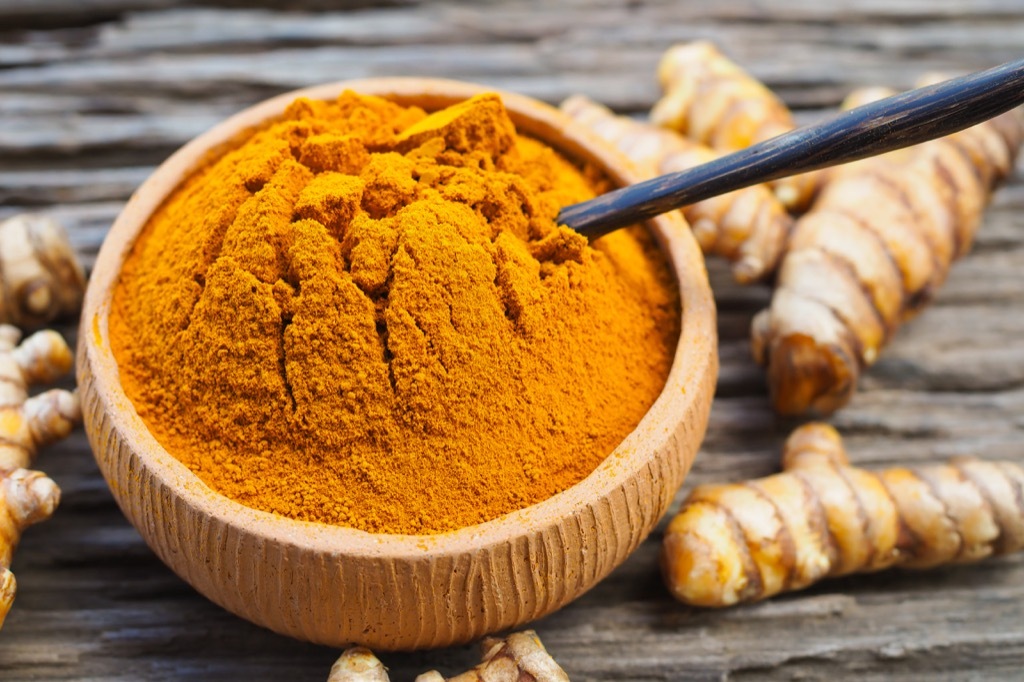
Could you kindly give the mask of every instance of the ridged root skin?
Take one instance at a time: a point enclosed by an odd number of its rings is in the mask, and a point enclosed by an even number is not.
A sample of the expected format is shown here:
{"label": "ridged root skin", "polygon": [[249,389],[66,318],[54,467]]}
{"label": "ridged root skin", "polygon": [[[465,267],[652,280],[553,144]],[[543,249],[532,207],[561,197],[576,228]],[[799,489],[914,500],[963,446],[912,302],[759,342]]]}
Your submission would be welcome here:
{"label": "ridged root skin", "polygon": [[386,669],[378,658],[368,649],[364,647],[353,647],[346,650],[333,665],[329,675],[328,682],[390,682]]}
{"label": "ridged root skin", "polygon": [[60,490],[44,473],[27,470],[39,447],[65,437],[82,418],[77,393],[54,389],[29,398],[28,391],[31,385],[53,381],[69,372],[73,363],[71,351],[62,337],[54,331],[40,331],[20,343],[21,332],[13,326],[0,324],[0,628],[15,598],[16,581],[9,568],[14,550],[24,529],[51,516],[59,501]]}
{"label": "ridged root skin", "polygon": [[28,398],[28,390],[31,385],[52,382],[69,372],[73,363],[72,353],[62,336],[51,330],[37,332],[17,345],[21,334],[16,328],[0,324],[0,470],[29,467],[40,447],[66,437],[81,419],[81,411],[77,394],[59,388]]}
{"label": "ridged root skin", "polygon": [[[720,52],[712,42],[702,40],[673,46],[663,55],[658,68],[658,75],[664,94],[652,109],[651,118],[656,125],[675,130],[695,141],[705,144],[721,152],[735,151],[793,130],[796,126],[791,113],[784,103],[767,87]],[[791,211],[802,211],[808,206],[818,188],[821,176],[817,171],[775,181],[771,185],[777,197]]]}
{"label": "ridged root skin", "polygon": [[[770,307],[756,315],[752,328],[752,348],[755,359],[768,368],[769,387],[776,411],[785,415],[828,414],[848,403],[862,369],[874,362],[899,325],[922,310],[931,301],[946,278],[953,261],[968,251],[992,191],[1011,171],[1024,134],[1024,120],[1019,109],[946,137],[834,170],[810,211],[797,221],[781,263]],[[858,100],[874,98],[883,92],[852,94]]]}
{"label": "ridged root skin", "polygon": [[27,527],[50,517],[59,503],[60,491],[56,484],[43,473],[19,468],[0,471],[0,629],[15,599],[16,583],[13,573],[9,569],[14,552],[23,530]]}
{"label": "ridged root skin", "polygon": [[76,315],[81,307],[85,286],[84,272],[62,226],[49,216],[32,214],[18,214],[0,223],[0,322],[28,328],[40,327],[59,317]]}
{"label": "ridged root skin", "polygon": [[[764,279],[772,274],[777,267],[792,226],[792,220],[785,208],[766,186],[757,185],[683,207],[682,212],[704,252],[721,256],[731,261],[735,280],[744,284]],[[717,158],[718,153],[706,146],[683,137],[676,132],[616,115],[609,108],[577,94],[561,104],[562,111],[586,126],[598,136],[610,143],[631,160],[639,172],[646,178],[684,170]]]}
{"label": "ridged root skin", "polygon": [[[482,662],[474,668],[464,673],[448,678],[435,670],[417,676],[416,682],[568,682],[568,676],[547,652],[534,631],[528,630],[512,634],[502,639],[487,638],[481,642]],[[367,648],[355,647],[344,652],[332,668],[328,682],[388,682],[389,677],[383,665]]]}
{"label": "ridged root skin", "polygon": [[702,607],[721,607],[768,598],[781,592],[802,589],[826,577],[893,568],[924,569],[950,563],[965,563],[1024,549],[1024,469],[1014,463],[962,458],[912,469],[894,468],[874,472],[850,466],[838,432],[827,424],[813,423],[796,429],[787,441],[783,456],[783,473],[741,483],[699,486],[692,492],[668,527],[661,554],[663,574],[670,592],[680,601]]}

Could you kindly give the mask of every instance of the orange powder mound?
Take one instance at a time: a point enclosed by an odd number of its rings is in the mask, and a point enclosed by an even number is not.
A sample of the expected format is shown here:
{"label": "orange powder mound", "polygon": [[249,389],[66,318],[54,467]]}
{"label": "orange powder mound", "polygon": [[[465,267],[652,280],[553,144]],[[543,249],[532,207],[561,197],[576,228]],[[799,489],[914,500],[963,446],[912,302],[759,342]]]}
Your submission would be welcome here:
{"label": "orange powder mound", "polygon": [[580,170],[544,144],[517,134],[498,96],[484,95],[434,114],[346,91],[336,102],[295,101],[281,118],[244,137],[190,176],[152,217],[128,258],[114,294],[109,330],[124,389],[157,440],[211,488],[250,507],[301,520],[344,525],[378,533],[438,533],[483,522],[551,497],[586,477],[636,425],[663,388],[679,331],[679,295],[668,266],[649,235],[642,229],[623,230],[592,243],[553,221],[560,207],[592,197],[604,184],[593,170]]}

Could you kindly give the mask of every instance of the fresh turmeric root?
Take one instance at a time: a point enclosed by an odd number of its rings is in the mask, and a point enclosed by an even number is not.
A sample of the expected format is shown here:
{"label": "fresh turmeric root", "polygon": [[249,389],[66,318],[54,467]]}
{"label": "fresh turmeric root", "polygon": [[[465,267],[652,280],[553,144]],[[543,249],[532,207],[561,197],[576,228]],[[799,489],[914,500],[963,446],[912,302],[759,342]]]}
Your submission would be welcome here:
{"label": "fresh turmeric root", "polygon": [[[658,68],[658,75],[664,94],[652,109],[651,118],[656,125],[672,129],[722,152],[735,151],[793,130],[796,126],[791,113],[784,103],[768,88],[725,56],[710,41],[697,41],[671,47],[663,56]],[[813,172],[772,182],[772,186],[780,201],[790,210],[801,211],[809,204],[818,186],[820,175]]]}
{"label": "fresh turmeric root", "polygon": [[825,577],[897,567],[923,569],[949,563],[969,562],[1024,549],[1024,470],[1018,464],[963,458],[915,469],[893,468],[875,473],[850,466],[838,433],[827,424],[811,423],[796,430],[787,441],[783,456],[783,473],[746,483],[698,486],[668,527],[662,549],[662,568],[669,590],[677,599],[696,606],[721,607],[770,597],[784,591],[801,589]]}
{"label": "fresh turmeric root", "polygon": [[[747,283],[764,278],[775,271],[793,222],[785,208],[765,186],[758,185],[702,201],[683,208],[682,213],[690,225],[703,251],[722,256],[733,262],[733,275],[738,282]],[[578,94],[560,104],[563,111],[615,146],[628,157],[646,178],[684,170],[716,158],[718,154],[708,147],[683,137],[675,132],[615,115],[611,110]]]}
{"label": "fresh turmeric root", "polygon": [[445,678],[438,672],[432,671],[416,677],[416,682],[568,682],[568,676],[548,653],[534,631],[529,630],[510,635],[504,639],[486,638],[481,644],[483,659],[481,663],[471,670],[451,678]]}
{"label": "fresh turmeric root", "polygon": [[831,413],[850,400],[863,367],[871,364],[900,324],[921,310],[934,296],[947,275],[953,260],[968,251],[992,190],[1010,173],[1024,133],[1024,122],[1018,109],[953,135],[856,164],[831,176],[809,213],[797,221],[781,265],[770,307],[757,315],[752,324],[752,348],[755,359],[766,368],[775,409],[782,414]]}
{"label": "fresh turmeric root", "polygon": [[[483,659],[481,664],[471,670],[451,678],[446,678],[435,670],[418,676],[415,682],[568,682],[568,676],[546,651],[535,632],[525,631],[510,635],[504,639],[488,638],[482,642]],[[383,664],[368,650],[361,647],[346,650],[333,667],[328,682],[388,682],[389,678]]]}
{"label": "fresh turmeric root", "polygon": [[20,330],[8,325],[0,325],[0,628],[14,600],[16,583],[9,568],[14,549],[24,528],[50,517],[59,501],[59,490],[54,482],[42,473],[28,470],[39,447],[67,436],[81,417],[79,402],[76,394],[57,389],[29,398],[28,389],[31,384],[53,381],[69,371],[72,364],[71,352],[61,336],[53,331],[38,332],[19,345]]}
{"label": "fresh turmeric root", "polygon": [[61,225],[51,218],[42,215],[20,214],[0,223],[0,322],[27,328],[39,327],[61,316],[77,314],[81,306],[85,285],[84,273]]}
{"label": "fresh turmeric root", "polygon": [[53,382],[68,372],[73,364],[72,354],[64,339],[57,333],[49,330],[38,332],[17,346],[21,334],[17,329],[8,325],[0,325],[0,470],[26,468],[30,466],[39,447],[67,436],[82,416],[76,394],[57,388],[29,398],[28,389],[32,384]]}
{"label": "fresh turmeric root", "polygon": [[390,682],[386,669],[380,661],[370,650],[364,647],[353,647],[346,650],[333,665],[327,682]]}
{"label": "fresh turmeric root", "polygon": [[22,532],[28,526],[49,518],[59,503],[60,491],[56,484],[42,472],[20,469],[0,470],[0,627],[1,629],[15,597],[16,585],[14,574],[9,570],[13,553]]}

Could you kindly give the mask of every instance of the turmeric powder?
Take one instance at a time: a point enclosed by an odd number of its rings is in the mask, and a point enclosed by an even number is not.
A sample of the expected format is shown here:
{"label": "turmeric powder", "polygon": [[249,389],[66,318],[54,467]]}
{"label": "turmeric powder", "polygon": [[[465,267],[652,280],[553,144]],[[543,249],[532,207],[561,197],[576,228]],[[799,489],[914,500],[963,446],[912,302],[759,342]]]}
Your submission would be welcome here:
{"label": "turmeric powder", "polygon": [[157,440],[213,489],[246,505],[295,519],[343,525],[378,533],[437,533],[484,522],[550,497],[586,477],[634,427],[662,390],[680,328],[678,291],[667,263],[643,228],[623,230],[592,243],[554,220],[559,208],[591,197],[607,183],[594,168],[579,168],[539,141],[518,135],[498,95],[482,95],[434,114],[346,91],[336,102],[296,100],[280,118],[248,133],[185,180],[150,219],[124,265],[113,299],[109,334],[125,391]]}

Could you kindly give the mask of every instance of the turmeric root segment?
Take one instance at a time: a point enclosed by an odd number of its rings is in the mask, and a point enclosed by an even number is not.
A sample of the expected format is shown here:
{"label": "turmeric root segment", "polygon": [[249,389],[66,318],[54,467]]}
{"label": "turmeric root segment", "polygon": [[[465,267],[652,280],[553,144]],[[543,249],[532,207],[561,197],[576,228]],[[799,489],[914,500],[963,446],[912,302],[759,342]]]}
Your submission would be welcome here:
{"label": "turmeric root segment", "polygon": [[328,682],[389,682],[390,679],[385,668],[381,662],[369,649],[362,647],[355,647],[345,650],[332,667],[329,675]]}
{"label": "turmeric root segment", "polygon": [[992,190],[1008,175],[1024,134],[1024,126],[1019,109],[952,135],[888,155],[862,161],[834,174],[810,211],[797,221],[779,272],[771,306],[754,317],[752,329],[752,351],[756,360],[767,367],[770,390],[776,410],[782,414],[831,413],[850,399],[862,369],[874,362],[897,328],[931,301],[943,283],[954,259],[968,251]]}
{"label": "turmeric root segment", "polygon": [[50,217],[32,214],[20,214],[0,222],[0,323],[8,323],[22,327],[39,327],[59,317],[76,315],[81,307],[85,286],[84,272],[62,226]]}
{"label": "turmeric root segment", "polygon": [[695,140],[720,150],[736,150],[789,131],[794,127],[792,116],[785,104],[769,89],[724,55],[709,41],[701,40],[673,46],[663,54],[658,67],[658,78],[664,93],[651,112],[651,119],[658,125],[676,130]]}
{"label": "turmeric root segment", "polygon": [[63,338],[54,331],[37,332],[19,345],[20,331],[9,325],[0,324],[0,628],[14,600],[16,582],[8,567],[22,531],[28,526],[50,517],[58,504],[60,492],[55,483],[42,473],[27,469],[40,447],[66,436],[82,417],[77,395],[59,388],[28,398],[29,385],[53,381],[69,371],[72,365],[72,355]]}
{"label": "turmeric root segment", "polygon": [[38,448],[67,436],[82,416],[77,395],[61,389],[53,389],[29,399],[28,392],[30,385],[53,382],[68,372],[73,364],[72,353],[64,340],[58,333],[49,330],[38,332],[18,345],[20,331],[8,325],[0,325],[0,469],[12,469],[31,466]]}
{"label": "turmeric root segment", "polygon": [[[757,185],[695,203],[682,209],[683,216],[690,225],[703,252],[722,256],[731,262],[734,279],[744,284],[764,279],[775,271],[792,227],[792,220],[785,208],[764,185]],[[577,94],[561,104],[562,111],[586,126],[627,156],[644,176],[648,178],[688,169],[717,158],[718,154],[710,148],[681,136],[675,132],[616,115],[610,109]]]}
{"label": "turmeric root segment", "polygon": [[7,567],[0,568],[0,628],[2,628],[5,619],[13,603],[16,591],[16,582],[14,574]]}
{"label": "turmeric root segment", "polygon": [[[568,682],[568,676],[548,653],[534,631],[528,630],[514,633],[503,639],[487,638],[481,642],[482,662],[471,670],[447,679],[436,670],[418,675],[415,682]],[[389,677],[384,666],[368,649],[357,647],[345,651],[332,668],[328,682],[389,682]]]}
{"label": "turmeric root segment", "polygon": [[[664,94],[652,109],[651,118],[656,125],[675,130],[692,139],[722,152],[735,151],[790,131],[796,127],[790,110],[771,90],[724,55],[709,40],[675,45],[664,54],[658,68],[658,75]],[[771,185],[777,198],[788,210],[803,211],[810,202],[823,176],[817,171],[774,181]]]}
{"label": "turmeric root segment", "polygon": [[14,601],[16,582],[9,568],[13,554],[22,532],[26,527],[49,518],[59,503],[60,491],[56,484],[42,473],[23,469],[0,470],[0,629]]}
{"label": "turmeric root segment", "polygon": [[487,638],[481,644],[483,659],[479,665],[469,671],[447,679],[435,670],[418,676],[415,682],[568,682],[569,678],[563,670],[547,652],[534,631],[529,630],[510,635],[505,639]]}
{"label": "turmeric root segment", "polygon": [[743,483],[699,486],[691,494],[667,530],[660,559],[668,588],[678,600],[701,607],[722,607],[770,597],[780,592],[801,589],[825,577],[879,570],[893,566],[921,569],[948,563],[969,562],[1024,549],[1024,469],[1012,462],[987,462],[967,457],[916,469],[894,468],[875,473],[849,466],[840,438],[832,426],[811,423],[796,430],[786,443],[781,474]]}

